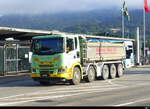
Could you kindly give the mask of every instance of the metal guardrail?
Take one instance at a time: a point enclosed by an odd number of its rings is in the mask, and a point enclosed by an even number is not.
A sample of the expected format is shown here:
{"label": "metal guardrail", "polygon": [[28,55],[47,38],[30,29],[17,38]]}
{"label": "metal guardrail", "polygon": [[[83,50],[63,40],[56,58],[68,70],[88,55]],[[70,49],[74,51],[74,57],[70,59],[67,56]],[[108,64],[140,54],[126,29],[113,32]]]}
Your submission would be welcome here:
{"label": "metal guardrail", "polygon": [[150,65],[150,56],[143,57],[141,56],[140,60],[142,65]]}

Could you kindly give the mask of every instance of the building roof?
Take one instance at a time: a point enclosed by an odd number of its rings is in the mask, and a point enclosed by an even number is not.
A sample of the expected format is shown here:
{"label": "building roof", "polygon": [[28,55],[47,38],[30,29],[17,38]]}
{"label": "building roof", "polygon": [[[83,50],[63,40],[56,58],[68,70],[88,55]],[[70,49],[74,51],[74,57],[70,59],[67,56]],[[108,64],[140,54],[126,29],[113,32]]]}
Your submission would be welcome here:
{"label": "building roof", "polygon": [[52,31],[38,30],[26,29],[16,28],[4,27],[0,27],[0,40],[4,40],[4,39],[12,37],[13,38],[17,39],[26,40],[30,39],[34,36],[45,35],[52,34]]}
{"label": "building roof", "polygon": [[120,40],[127,40],[134,41],[133,39],[121,38],[112,37],[100,36],[89,35],[81,34],[74,34],[62,32],[56,31],[50,31],[42,30],[26,29],[16,28],[4,27],[0,27],[0,40],[5,40],[7,38],[12,38],[22,40],[29,40],[34,36],[50,35],[55,34],[59,35],[60,34],[72,35],[76,35],[84,37],[93,38],[109,39]]}

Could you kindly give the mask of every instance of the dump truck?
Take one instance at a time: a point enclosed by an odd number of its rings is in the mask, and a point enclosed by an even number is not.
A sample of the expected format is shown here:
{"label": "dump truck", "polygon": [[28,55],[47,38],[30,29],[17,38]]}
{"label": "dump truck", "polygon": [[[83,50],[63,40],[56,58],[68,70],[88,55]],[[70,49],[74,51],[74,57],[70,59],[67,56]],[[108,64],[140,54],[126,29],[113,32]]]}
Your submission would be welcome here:
{"label": "dump truck", "polygon": [[69,34],[63,33],[65,34],[53,34],[41,36],[36,36],[32,38],[32,45],[31,49],[32,51],[31,66],[32,70],[31,77],[32,77],[34,81],[38,81],[40,84],[45,85],[49,84],[54,81],[59,82],[57,81],[68,82],[71,84],[75,85],[80,84],[81,80],[85,80],[87,82],[91,82],[95,80],[96,79],[102,79],[104,80],[109,79],[113,79],[117,77],[121,77],[123,75],[124,65],[123,61],[126,57],[125,46],[123,41],[128,39],[100,36],[87,35],[73,34]]}

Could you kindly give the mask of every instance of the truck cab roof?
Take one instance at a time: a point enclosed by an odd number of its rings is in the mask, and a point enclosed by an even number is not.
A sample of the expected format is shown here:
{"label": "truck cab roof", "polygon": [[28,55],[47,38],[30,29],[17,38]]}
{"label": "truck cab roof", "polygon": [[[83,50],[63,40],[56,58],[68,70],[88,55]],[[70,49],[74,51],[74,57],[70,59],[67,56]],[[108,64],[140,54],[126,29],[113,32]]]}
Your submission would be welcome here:
{"label": "truck cab roof", "polygon": [[41,36],[36,36],[31,39],[35,39],[48,38],[53,38],[60,37],[64,37],[61,35],[45,35]]}

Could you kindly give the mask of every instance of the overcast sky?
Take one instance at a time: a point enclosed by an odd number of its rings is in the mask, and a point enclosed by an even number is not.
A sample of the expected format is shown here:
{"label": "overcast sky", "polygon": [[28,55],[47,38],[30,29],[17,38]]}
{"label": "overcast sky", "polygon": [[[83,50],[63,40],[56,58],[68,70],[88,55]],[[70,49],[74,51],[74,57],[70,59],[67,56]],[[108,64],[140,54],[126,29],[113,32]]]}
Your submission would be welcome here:
{"label": "overcast sky", "polygon": [[[114,7],[118,8],[118,9],[122,7],[123,1],[124,0],[0,0],[0,15],[7,14],[14,14],[19,13],[25,14],[29,13],[31,14],[48,13],[55,13],[59,12],[76,11],[86,11],[96,9],[105,9],[105,8],[109,9],[113,7],[114,9]],[[145,0],[126,0],[126,3],[129,9],[137,9],[135,8],[142,9],[143,7],[143,1]]]}

